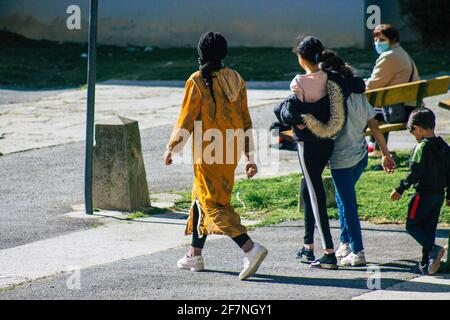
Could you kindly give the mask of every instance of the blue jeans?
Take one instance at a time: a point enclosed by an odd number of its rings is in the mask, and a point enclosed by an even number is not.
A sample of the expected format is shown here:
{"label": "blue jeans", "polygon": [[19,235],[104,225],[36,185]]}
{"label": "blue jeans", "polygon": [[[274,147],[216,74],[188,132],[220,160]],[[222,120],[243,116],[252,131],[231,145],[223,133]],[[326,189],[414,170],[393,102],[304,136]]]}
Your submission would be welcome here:
{"label": "blue jeans", "polygon": [[368,163],[367,154],[361,161],[354,166],[349,168],[331,170],[331,172],[336,192],[336,201],[338,208],[341,232],[340,241],[342,243],[350,243],[350,247],[353,252],[356,253],[364,249],[363,245],[361,227],[358,215],[357,201],[356,196],[355,186]]}

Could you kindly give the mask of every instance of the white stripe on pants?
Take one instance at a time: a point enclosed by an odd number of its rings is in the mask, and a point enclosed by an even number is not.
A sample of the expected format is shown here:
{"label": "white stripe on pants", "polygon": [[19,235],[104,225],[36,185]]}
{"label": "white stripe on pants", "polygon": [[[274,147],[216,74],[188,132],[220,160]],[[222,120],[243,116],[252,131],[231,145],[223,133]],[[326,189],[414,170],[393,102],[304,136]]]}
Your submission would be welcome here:
{"label": "white stripe on pants", "polygon": [[316,194],[313,184],[311,180],[305,163],[304,156],[304,149],[303,142],[298,142],[298,152],[301,168],[305,178],[308,189],[308,191],[310,198],[311,205],[316,223],[322,243],[323,249],[326,249],[326,243],[325,239],[321,225],[321,221]]}

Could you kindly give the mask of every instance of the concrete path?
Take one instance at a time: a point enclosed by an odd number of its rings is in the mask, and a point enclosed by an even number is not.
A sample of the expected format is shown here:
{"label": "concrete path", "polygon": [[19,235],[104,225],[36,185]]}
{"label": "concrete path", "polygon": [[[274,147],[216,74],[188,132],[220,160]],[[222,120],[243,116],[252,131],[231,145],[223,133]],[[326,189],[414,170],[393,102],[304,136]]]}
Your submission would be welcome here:
{"label": "concrete path", "polygon": [[5,89],[0,87],[0,105],[9,104],[28,102],[35,101],[42,99],[42,98],[51,96],[66,91],[74,89],[37,90],[17,90]]}
{"label": "concrete path", "polygon": [[[62,214],[69,212],[72,204],[83,203],[84,167],[84,142],[76,142],[67,144],[5,155],[0,158],[0,221],[0,250],[69,233],[74,231],[88,229],[99,223],[91,220],[66,219]],[[141,137],[148,182],[151,193],[184,189],[189,188],[192,182],[192,167],[188,164],[179,164],[169,167],[163,166],[162,159],[166,143],[170,135],[172,123],[153,127],[145,130],[141,129]],[[271,176],[297,172],[299,168],[296,152],[281,151],[277,170],[273,170],[269,167],[260,168],[259,177]],[[272,112],[275,102],[269,104],[250,107],[254,128],[266,130],[275,119]],[[426,100],[427,105],[438,113],[438,132],[450,133],[450,112],[435,106],[442,97],[450,97],[449,93],[448,95]],[[389,144],[392,149],[411,149],[415,144],[414,139],[406,132],[396,132],[391,135]],[[241,166],[236,173],[242,177],[243,171]],[[262,90],[269,94],[271,90]],[[9,138],[0,140],[0,144]]]}
{"label": "concrete path", "polygon": [[[4,136],[0,141],[0,153],[7,154],[32,149],[58,145],[85,140],[86,102],[86,89],[77,89],[65,91],[33,101],[18,102],[0,105],[0,127]],[[183,88],[152,87],[124,85],[100,85],[96,86],[96,108],[95,113],[96,121],[100,122],[116,115],[120,115],[138,121],[141,130],[164,125],[173,125],[179,113],[184,92]],[[282,99],[288,95],[289,90],[248,90],[249,107],[265,104]]]}
{"label": "concrete path", "polygon": [[[75,219],[69,219],[62,215],[72,210],[71,205],[84,203],[84,142],[77,142],[63,145],[10,154],[0,157],[0,249],[8,248],[69,233],[74,231],[88,229],[101,223],[93,220]],[[162,161],[165,147],[171,132],[172,124],[150,128],[146,130],[141,130],[141,138],[148,183],[151,193],[189,189],[192,184],[193,173],[191,164],[177,164],[170,167],[165,166]],[[299,166],[296,152],[280,151],[279,170],[274,171],[267,167],[260,167],[259,177],[278,175],[298,171]],[[274,119],[272,112],[274,104],[250,108],[255,128],[262,128],[266,130]],[[237,176],[242,176],[244,172],[242,166],[237,169]],[[185,149],[190,150],[189,146]]]}
{"label": "concrete path", "polygon": [[[6,288],[37,279],[54,275],[61,273],[113,262],[119,260],[132,258],[137,256],[146,255],[180,246],[189,242],[189,238],[184,236],[184,231],[187,214],[179,213],[171,213],[155,215],[147,218],[141,218],[130,221],[126,219],[126,215],[122,215],[117,212],[106,212],[97,213],[90,218],[99,220],[103,225],[88,230],[76,232],[61,236],[3,250],[0,250],[0,288]],[[72,212],[64,216],[74,219],[86,219],[84,212]],[[252,223],[243,221],[246,226]]]}
{"label": "concrete path", "polygon": [[[124,244],[129,239],[146,242],[151,240],[145,237],[140,238],[146,227],[139,226],[136,235],[128,222],[117,221],[113,223],[124,224],[128,234],[114,233],[123,228],[106,226],[103,219],[74,219],[64,215],[72,205],[83,202],[83,181],[84,143],[75,142],[57,146],[10,154],[0,157],[0,220],[0,256],[15,261],[13,269],[0,262],[0,283],[11,284],[64,271],[70,266],[80,268],[84,283],[93,283],[86,297],[106,297],[108,291],[115,296],[116,290],[121,291],[116,298],[159,297],[159,291],[162,297],[188,297],[194,281],[183,279],[187,276],[172,267],[185,248],[153,253],[149,248],[131,243],[138,248],[130,251]],[[289,261],[299,242],[301,225],[281,226],[255,231],[255,236],[266,243],[274,243],[269,249],[285,251],[287,258],[277,255],[273,258],[292,269],[287,276],[275,267],[263,282],[273,283],[280,297],[293,297],[297,296],[314,297],[311,286],[318,290],[317,297],[336,298],[340,296],[339,290],[328,293],[324,289],[345,287],[341,298],[353,298],[366,293],[361,279],[355,280],[362,272],[349,274],[349,278],[342,282],[335,278],[335,274],[323,274],[325,280],[316,281],[317,274],[303,273],[311,271]],[[170,116],[144,130],[139,119],[144,156],[151,193],[189,188],[192,181],[192,169],[190,165],[176,165],[169,169],[162,164],[162,155],[179,107],[179,101]],[[67,137],[73,137],[70,133],[73,128],[55,128],[50,125],[54,119],[50,119],[47,123],[38,118],[34,125],[18,125],[15,121],[37,106],[52,108],[51,102],[63,102],[52,95],[33,102],[34,98],[30,96],[21,102],[0,105],[0,121],[9,118],[11,132],[20,135],[20,130],[25,129],[24,146],[35,148],[31,132],[37,133],[36,143],[40,144],[45,132],[63,144]],[[383,226],[370,226],[384,231],[369,241],[378,246],[378,253],[369,253],[376,264],[402,259],[409,259],[419,256],[420,252],[414,242],[395,226],[392,231],[385,231]],[[206,285],[214,284],[218,275],[226,276],[219,279],[220,288],[217,293],[206,290],[211,296],[228,298],[225,288],[235,286],[236,275],[241,266],[240,256],[230,241],[214,241],[207,242],[219,252],[231,251],[231,260],[222,265],[222,255],[213,253],[210,259],[216,270],[200,280]],[[252,98],[258,103],[271,102],[267,105],[253,105],[250,110],[255,128],[267,128],[274,119],[272,110],[275,103],[269,100],[276,96],[272,90],[255,90],[259,97]],[[54,239],[67,243],[74,241],[90,250],[110,250],[109,243],[117,245],[117,251],[111,249],[111,258],[90,256],[87,264],[77,263],[84,260],[79,255],[87,252],[73,248],[68,251],[72,255],[69,260],[59,251]],[[63,279],[62,286],[67,289],[66,283],[67,273],[58,277],[47,279],[30,284],[32,290],[36,287],[36,297],[58,297],[51,288],[59,288],[58,279]],[[298,171],[298,162],[295,152],[281,152],[279,171],[261,170],[260,176],[271,176]],[[447,111],[436,107],[438,101],[450,97],[448,94],[426,100],[426,104],[436,111],[438,118],[438,132],[450,135],[450,118]],[[78,117],[77,127],[84,132],[83,94],[70,90],[57,93],[59,97],[73,97],[78,108]],[[390,141],[390,148],[412,148],[415,143],[407,132],[392,133]],[[129,109],[118,107],[123,116],[137,115],[139,109],[145,109],[143,101],[137,101],[140,108],[132,111],[133,96],[130,100],[126,99]],[[41,269],[34,265],[34,271],[27,270],[25,257],[20,251],[35,257]],[[44,265],[45,255],[39,251],[42,244],[49,246],[47,252],[52,252],[54,264]],[[26,286],[17,291],[9,291],[0,299],[23,295],[32,296]],[[179,293],[165,286],[170,284],[172,275],[183,284]],[[104,116],[112,116],[116,111],[113,98],[105,107]],[[19,140],[11,144],[11,134],[7,135],[0,142],[20,149]],[[19,118],[3,113],[12,106],[17,106]],[[383,288],[410,277],[392,276],[393,282],[388,282]],[[264,286],[257,288],[255,296],[262,297],[267,291]],[[186,243],[185,237],[175,244],[167,240],[171,245],[167,247],[160,245],[164,249]],[[93,249],[89,239],[98,236],[96,243],[101,248]],[[402,250],[392,249],[385,251],[393,243],[399,243]],[[277,234],[274,230],[296,229],[295,233],[290,232]],[[151,112],[140,116],[146,119],[155,119]],[[161,268],[165,268],[161,280],[155,280]],[[400,240],[389,238],[389,234],[400,234]],[[376,243],[378,237],[392,241]],[[251,296],[253,286],[243,291]],[[282,245],[289,242],[286,248],[277,247],[278,241]],[[111,269],[120,275],[115,281]],[[149,279],[142,282],[140,271]],[[109,99],[107,93],[109,86],[105,85],[105,99]],[[165,290],[152,292],[149,288],[161,288]],[[3,267],[8,268],[8,275],[1,273]],[[128,267],[135,272],[130,280]],[[71,291],[60,296],[66,297],[76,293]],[[149,270],[144,267],[150,264],[157,268]],[[116,261],[123,254],[127,261]],[[135,93],[145,89],[153,88],[137,87]],[[193,287],[205,293],[205,287]],[[105,272],[99,279],[95,272]],[[69,107],[67,117],[72,117],[72,111]],[[208,298],[209,294],[193,296]],[[159,91],[153,91],[157,101]],[[41,115],[40,110],[34,109],[34,113]],[[238,177],[244,172],[239,167]],[[124,95],[128,88],[121,87]],[[288,291],[284,292],[284,285],[288,285]],[[77,133],[77,140],[84,138]],[[44,287],[51,282],[50,289]],[[122,289],[120,282],[126,284]]]}
{"label": "concrete path", "polygon": [[[0,154],[6,154],[38,148],[53,146],[85,140],[86,98],[86,89],[73,89],[59,91],[37,92],[35,99],[21,97],[27,94],[22,91],[17,92],[18,98],[5,99],[13,103],[7,103],[0,101],[0,125],[2,136],[0,140]],[[171,87],[159,87],[157,82],[142,82],[112,80],[96,86],[96,121],[100,122],[116,115],[127,117],[138,121],[141,130],[164,125],[172,125],[179,113],[180,104],[183,98],[184,89],[179,87],[179,82],[175,81]],[[262,82],[253,84],[248,91],[249,106],[253,107],[276,102],[284,98],[289,94],[288,90],[278,89],[287,84],[284,82],[268,83]],[[438,113],[438,118],[441,124],[439,127],[440,133],[450,134],[450,116],[441,117],[442,112],[449,111],[436,109]],[[427,100],[429,105],[436,106],[439,101],[450,96],[446,95],[434,97]],[[0,90],[7,97],[12,95],[11,90]],[[266,89],[272,86],[277,89]]]}
{"label": "concrete path", "polygon": [[[404,231],[403,226],[362,224],[369,267],[343,268],[337,271],[312,269],[296,260],[295,255],[301,241],[304,225],[300,222],[289,222],[258,229],[250,235],[269,249],[269,255],[255,276],[244,282],[239,281],[237,276],[242,267],[242,254],[229,238],[208,239],[205,249],[206,271],[199,273],[176,269],[176,261],[185,253],[187,246],[176,247],[168,250],[155,252],[154,247],[149,245],[150,239],[166,249],[170,241],[166,233],[126,235],[122,232],[131,228],[120,222],[121,228],[101,239],[97,236],[108,232],[103,230],[82,233],[90,239],[83,239],[76,233],[77,243],[81,247],[90,242],[89,251],[68,247],[70,243],[63,236],[59,242],[52,240],[54,244],[61,243],[61,247],[55,253],[45,250],[48,259],[33,255],[37,259],[48,261],[46,269],[56,260],[59,266],[68,265],[80,268],[54,276],[26,283],[0,292],[0,299],[227,299],[293,299],[300,300],[323,299],[351,299],[370,293],[373,289],[386,290],[418,276],[415,272],[416,257],[420,255],[420,249]],[[30,244],[21,254],[19,249],[0,251],[0,256],[7,252],[14,253],[17,260],[8,259],[19,270],[34,270],[33,260],[28,257],[30,248],[46,246],[45,242]],[[434,283],[420,289],[425,293],[439,292],[439,296],[450,300],[450,288],[447,283]],[[96,257],[96,254],[116,245],[120,247],[111,252],[111,258]],[[438,240],[442,245],[448,235],[448,230],[439,230]],[[332,221],[333,240],[338,241],[337,221]],[[19,257],[31,262],[29,266],[21,266]],[[68,255],[72,258],[58,262],[61,255]],[[138,225],[138,229],[152,228]],[[172,233],[173,237],[178,238],[180,234]],[[94,266],[103,260],[105,264]],[[64,247],[70,251],[63,254]],[[107,260],[117,260],[107,264]],[[159,225],[165,229],[169,226]],[[114,224],[109,228],[116,229]]]}
{"label": "concrete path", "polygon": [[444,275],[426,276],[422,276],[406,282],[402,282],[386,289],[387,290],[379,290],[364,294],[353,299],[358,300],[450,300],[450,274],[442,274]]}
{"label": "concrete path", "polygon": [[[164,250],[187,243],[187,238],[183,236],[185,215],[161,215],[136,221],[117,220],[97,215],[96,218],[100,220],[104,225],[87,230],[72,233],[54,238],[34,242],[0,251],[0,288],[6,287],[76,269],[84,268],[97,265],[138,256]],[[117,219],[122,219],[111,213],[105,213]]]}

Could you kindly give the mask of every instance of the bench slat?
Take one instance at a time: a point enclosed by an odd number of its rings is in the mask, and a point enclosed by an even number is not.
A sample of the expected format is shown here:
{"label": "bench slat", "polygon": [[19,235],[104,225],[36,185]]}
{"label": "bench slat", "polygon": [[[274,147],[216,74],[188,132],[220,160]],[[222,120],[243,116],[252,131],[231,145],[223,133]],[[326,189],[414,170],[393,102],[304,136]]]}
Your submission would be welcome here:
{"label": "bench slat", "polygon": [[425,97],[435,96],[437,95],[446,94],[448,91],[448,89],[450,81],[450,76],[443,76],[434,79],[428,80],[428,84],[426,89],[425,92]]}
{"label": "bench slat", "polygon": [[[391,124],[384,124],[379,126],[381,133],[385,133],[393,131],[405,130],[406,128],[406,124],[404,123],[395,123]],[[368,136],[372,135],[372,131],[368,128],[365,133],[366,136]]]}
{"label": "bench slat", "polygon": [[445,109],[450,110],[450,99],[446,100],[440,101],[439,106]]}
{"label": "bench slat", "polygon": [[424,80],[377,89],[368,91],[365,93],[369,101],[371,101],[371,96],[376,94],[376,99],[373,105],[374,107],[378,107],[397,104],[407,102],[415,102],[418,97],[420,86],[427,84],[424,93],[424,97],[428,97],[447,93],[450,80],[450,76],[443,76],[428,81]]}

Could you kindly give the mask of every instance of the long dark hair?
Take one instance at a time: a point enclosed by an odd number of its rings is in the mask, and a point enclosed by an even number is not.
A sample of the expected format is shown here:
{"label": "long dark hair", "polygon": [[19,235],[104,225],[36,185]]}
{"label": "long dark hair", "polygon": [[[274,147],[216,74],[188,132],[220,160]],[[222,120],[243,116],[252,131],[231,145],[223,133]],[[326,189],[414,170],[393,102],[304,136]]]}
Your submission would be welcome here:
{"label": "long dark hair", "polygon": [[322,61],[319,66],[321,70],[326,71],[330,70],[331,71],[335,71],[341,74],[346,77],[353,77],[354,75],[353,71],[350,65],[348,64],[342,59],[333,51],[328,49],[323,51],[321,57],[322,57]]}
{"label": "long dark hair", "polygon": [[214,32],[210,31],[203,34],[200,38],[197,49],[198,55],[199,69],[204,80],[207,87],[208,87],[215,104],[215,98],[213,88],[213,81],[212,72],[220,70],[223,66],[223,60],[227,54],[228,49],[227,46],[227,42],[224,36],[218,32]]}

